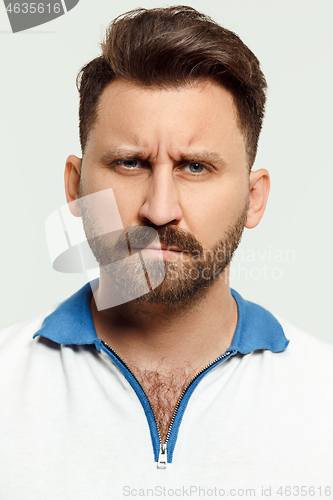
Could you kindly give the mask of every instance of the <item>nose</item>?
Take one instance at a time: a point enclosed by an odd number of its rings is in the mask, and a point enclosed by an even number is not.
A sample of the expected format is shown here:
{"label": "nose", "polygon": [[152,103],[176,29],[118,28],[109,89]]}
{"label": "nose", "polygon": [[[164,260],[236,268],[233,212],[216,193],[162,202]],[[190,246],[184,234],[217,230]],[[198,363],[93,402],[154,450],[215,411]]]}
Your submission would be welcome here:
{"label": "nose", "polygon": [[163,168],[162,165],[152,173],[145,200],[140,210],[140,217],[143,222],[148,225],[162,226],[168,224],[178,224],[182,218],[182,211],[180,206],[176,182],[169,168]]}

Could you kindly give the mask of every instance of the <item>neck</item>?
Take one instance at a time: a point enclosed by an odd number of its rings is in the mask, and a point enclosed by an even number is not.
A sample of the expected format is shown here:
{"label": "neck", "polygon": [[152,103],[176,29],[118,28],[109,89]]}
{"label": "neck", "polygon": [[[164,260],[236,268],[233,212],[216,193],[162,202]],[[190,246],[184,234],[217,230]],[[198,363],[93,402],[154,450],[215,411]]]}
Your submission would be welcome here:
{"label": "neck", "polygon": [[[108,309],[98,311],[92,297],[92,315],[98,337],[108,343],[127,364],[133,364],[144,370],[151,370],[166,373],[173,372],[181,367],[188,367],[188,372],[199,370],[218,357],[230,346],[237,323],[237,306],[231,294],[228,279],[224,279],[227,269],[217,281],[200,296],[188,303],[175,306],[168,306],[145,303],[139,304],[133,301]],[[102,296],[106,286],[101,279],[99,288],[96,293]]]}

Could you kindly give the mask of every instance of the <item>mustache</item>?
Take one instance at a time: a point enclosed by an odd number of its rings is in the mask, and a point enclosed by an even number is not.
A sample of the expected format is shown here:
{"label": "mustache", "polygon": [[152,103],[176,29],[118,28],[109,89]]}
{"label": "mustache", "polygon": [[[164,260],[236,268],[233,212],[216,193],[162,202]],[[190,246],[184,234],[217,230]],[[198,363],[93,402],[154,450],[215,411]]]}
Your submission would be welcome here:
{"label": "mustache", "polygon": [[103,264],[105,265],[122,259],[128,256],[129,250],[132,255],[139,252],[143,249],[152,244],[158,245],[158,243],[169,248],[176,248],[180,251],[190,253],[202,254],[204,250],[202,246],[191,233],[183,229],[170,226],[161,228],[153,228],[149,226],[129,226],[125,229],[87,238],[89,246],[93,249],[103,249]]}
{"label": "mustache", "polygon": [[159,237],[160,243],[168,247],[177,247],[181,251],[185,251],[189,253],[194,253],[194,252],[202,254],[204,250],[202,245],[198,241],[191,233],[183,229],[179,228],[175,228],[170,226],[170,227],[161,228],[157,230]]}
{"label": "mustache", "polygon": [[144,248],[154,242],[158,242],[162,245],[169,248],[176,248],[181,251],[184,251],[189,253],[198,252],[203,253],[203,248],[202,246],[191,233],[180,228],[176,228],[171,226],[167,226],[162,228],[152,228],[148,226],[129,226],[127,229],[127,239],[131,249]]}

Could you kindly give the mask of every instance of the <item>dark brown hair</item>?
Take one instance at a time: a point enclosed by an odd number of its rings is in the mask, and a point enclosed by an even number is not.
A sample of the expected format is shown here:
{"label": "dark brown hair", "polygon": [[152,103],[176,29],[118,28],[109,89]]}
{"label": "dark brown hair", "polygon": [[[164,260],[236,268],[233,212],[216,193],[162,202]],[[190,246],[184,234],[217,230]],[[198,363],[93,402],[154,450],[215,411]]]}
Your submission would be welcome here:
{"label": "dark brown hair", "polygon": [[81,147],[83,154],[89,133],[97,117],[99,98],[108,84],[115,79],[123,79],[144,86],[151,86],[163,88],[173,88],[197,82],[203,79],[208,79],[225,87],[232,93],[238,113],[238,121],[245,138],[250,169],[255,159],[258,141],[264,115],[265,101],[266,81],[257,58],[235,33],[222,27],[210,18],[188,6],[175,6],[167,8],[145,9],[136,9],[117,17],[108,27],[105,40],[101,44],[102,54],[83,67],[77,77],[77,86],[80,94],[79,123]]}

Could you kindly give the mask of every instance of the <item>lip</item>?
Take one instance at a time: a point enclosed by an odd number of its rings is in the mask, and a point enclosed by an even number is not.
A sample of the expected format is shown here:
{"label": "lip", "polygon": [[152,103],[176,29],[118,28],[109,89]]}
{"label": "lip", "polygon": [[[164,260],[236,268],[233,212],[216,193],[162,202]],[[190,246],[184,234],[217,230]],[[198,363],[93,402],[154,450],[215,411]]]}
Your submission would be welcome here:
{"label": "lip", "polygon": [[170,247],[164,245],[160,245],[159,247],[152,246],[142,247],[137,247],[132,249],[135,250],[140,250],[138,251],[147,250],[164,251],[177,252],[181,252],[181,250],[176,248]]}
{"label": "lip", "polygon": [[175,252],[179,252],[182,251],[176,248],[170,247],[163,245],[159,246],[161,247],[148,246],[147,248],[149,249],[158,250],[163,250]]}

